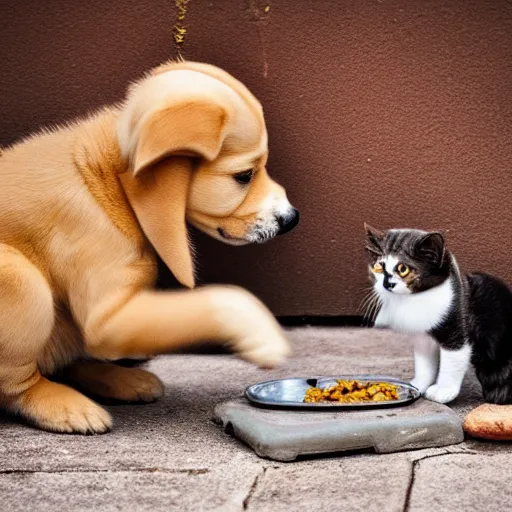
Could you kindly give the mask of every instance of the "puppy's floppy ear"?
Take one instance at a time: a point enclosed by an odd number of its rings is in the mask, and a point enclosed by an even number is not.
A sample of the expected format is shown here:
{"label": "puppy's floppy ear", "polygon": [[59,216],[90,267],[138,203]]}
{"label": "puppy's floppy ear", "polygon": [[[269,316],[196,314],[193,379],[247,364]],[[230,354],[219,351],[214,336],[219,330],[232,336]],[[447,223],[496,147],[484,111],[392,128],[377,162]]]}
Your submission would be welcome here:
{"label": "puppy's floppy ear", "polygon": [[194,165],[192,157],[205,159],[210,161],[216,158],[220,151],[224,140],[223,130],[226,118],[226,112],[220,105],[204,101],[190,101],[185,103],[181,103],[156,112],[143,121],[132,159],[133,172],[127,172],[120,176],[124,189],[144,232],[160,256],[179,282],[192,289],[195,285],[194,268],[186,224],[186,209],[189,187]]}
{"label": "puppy's floppy ear", "polygon": [[364,223],[364,227],[366,235],[366,246],[365,248],[368,253],[379,256],[383,254],[382,247],[382,242],[384,238],[385,233],[376,229],[372,227],[366,223]]}
{"label": "puppy's floppy ear", "polygon": [[133,158],[133,171],[136,176],[154,163],[168,156],[175,155],[198,156],[210,161],[214,160],[219,153],[224,139],[223,130],[227,116],[226,111],[220,105],[202,100],[188,100],[150,114],[147,120],[143,120]]}

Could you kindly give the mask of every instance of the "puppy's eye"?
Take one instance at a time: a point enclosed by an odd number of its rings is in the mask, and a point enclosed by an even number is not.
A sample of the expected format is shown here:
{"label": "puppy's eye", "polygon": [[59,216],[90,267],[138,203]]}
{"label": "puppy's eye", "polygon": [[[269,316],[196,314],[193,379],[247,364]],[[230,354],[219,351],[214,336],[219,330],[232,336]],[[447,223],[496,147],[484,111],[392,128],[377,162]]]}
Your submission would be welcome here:
{"label": "puppy's eye", "polygon": [[372,272],[377,273],[383,273],[383,267],[381,263],[378,262],[374,264],[372,268]]}
{"label": "puppy's eye", "polygon": [[251,182],[252,179],[254,175],[254,170],[250,169],[250,170],[243,171],[236,174],[234,176],[235,181],[240,184],[245,185]]}
{"label": "puppy's eye", "polygon": [[409,267],[406,265],[402,263],[401,263],[397,265],[396,269],[398,273],[402,278],[407,276],[410,272],[411,271]]}

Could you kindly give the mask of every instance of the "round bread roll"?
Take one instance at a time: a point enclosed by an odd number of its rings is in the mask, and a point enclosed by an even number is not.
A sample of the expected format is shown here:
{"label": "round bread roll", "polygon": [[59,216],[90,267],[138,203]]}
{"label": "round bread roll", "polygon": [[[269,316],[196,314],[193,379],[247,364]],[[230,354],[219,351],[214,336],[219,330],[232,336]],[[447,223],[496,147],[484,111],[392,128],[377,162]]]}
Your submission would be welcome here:
{"label": "round bread roll", "polygon": [[463,426],[464,430],[473,437],[493,440],[500,440],[507,441],[512,440],[512,405],[483,404],[470,412],[466,417]]}

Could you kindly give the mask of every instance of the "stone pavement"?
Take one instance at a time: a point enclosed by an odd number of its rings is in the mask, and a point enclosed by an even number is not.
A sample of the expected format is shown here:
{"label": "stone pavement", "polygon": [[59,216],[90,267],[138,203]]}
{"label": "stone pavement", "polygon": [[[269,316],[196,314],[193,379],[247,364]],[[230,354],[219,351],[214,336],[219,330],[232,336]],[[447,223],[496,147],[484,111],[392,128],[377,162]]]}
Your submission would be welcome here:
{"label": "stone pavement", "polygon": [[[155,404],[109,406],[115,422],[113,432],[99,436],[58,435],[42,432],[0,415],[0,509],[7,511],[167,511],[309,511],[327,508],[351,512],[362,511],[503,511],[512,510],[509,494],[512,443],[494,443],[471,440],[449,447],[382,455],[359,453],[305,459],[291,463],[279,463],[258,458],[251,450],[223,432],[210,418],[214,404],[240,395],[248,384],[272,378],[325,374],[370,373],[387,374],[406,379],[412,375],[412,350],[407,337],[384,331],[348,328],[302,327],[288,330],[294,346],[294,354],[282,368],[270,371],[259,370],[227,354],[174,355],[158,358],[147,365],[166,383],[166,396]],[[460,416],[481,402],[478,384],[472,375],[466,379],[462,394],[452,406]]]}

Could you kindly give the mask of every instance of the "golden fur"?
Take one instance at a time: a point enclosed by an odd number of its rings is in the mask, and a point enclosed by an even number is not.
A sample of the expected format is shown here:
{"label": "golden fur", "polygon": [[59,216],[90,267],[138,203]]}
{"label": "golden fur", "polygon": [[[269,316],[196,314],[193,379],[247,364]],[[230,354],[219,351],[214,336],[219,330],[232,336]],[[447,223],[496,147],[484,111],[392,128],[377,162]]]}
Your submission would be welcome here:
{"label": "golden fur", "polygon": [[[278,364],[290,349],[275,319],[257,299],[240,288],[215,286],[174,292],[152,291],[156,276],[156,251],[186,288],[194,288],[194,265],[188,241],[186,220],[217,239],[236,245],[267,240],[280,230],[275,216],[291,209],[283,189],[270,179],[265,169],[267,157],[267,135],[261,106],[249,91],[226,72],[203,63],[165,63],[128,89],[127,100],[67,126],[41,132],[1,152],[0,161],[0,404],[44,429],[63,432],[100,433],[111,428],[111,418],[104,409],[74,389],[47,379],[59,368],[79,387],[101,396],[123,400],[151,401],[161,396],[164,388],[158,378],[144,370],[124,368],[103,361],[127,357],[149,357],[199,342],[215,340],[228,346],[242,358],[264,367]],[[234,174],[253,168],[253,181],[245,185],[236,182]]]}

